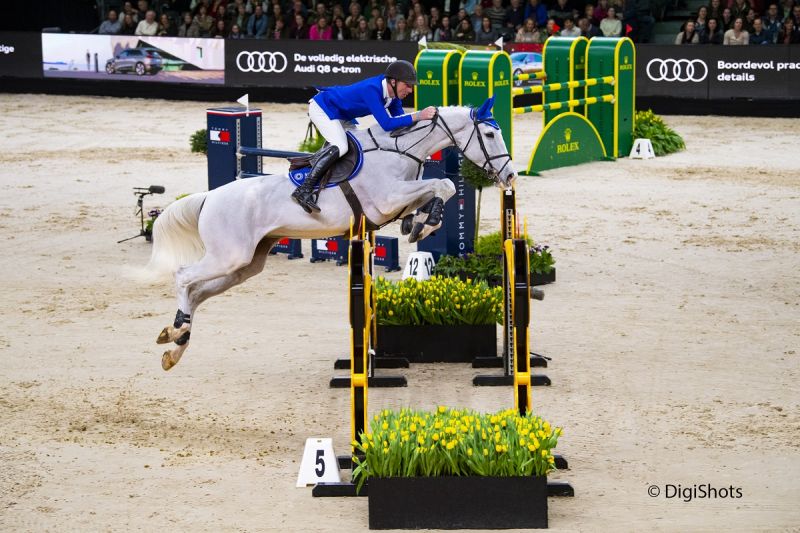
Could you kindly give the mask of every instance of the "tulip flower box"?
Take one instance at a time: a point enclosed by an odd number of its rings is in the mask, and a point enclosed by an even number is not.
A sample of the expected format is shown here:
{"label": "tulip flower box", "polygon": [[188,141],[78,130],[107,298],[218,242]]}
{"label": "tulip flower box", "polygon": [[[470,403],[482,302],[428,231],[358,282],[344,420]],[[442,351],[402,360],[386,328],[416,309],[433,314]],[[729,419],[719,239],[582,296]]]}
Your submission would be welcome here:
{"label": "tulip flower box", "polygon": [[444,477],[411,477],[371,478],[368,483],[369,529],[528,529],[548,527],[547,476],[509,477],[448,476]]}
{"label": "tulip flower box", "polygon": [[404,357],[413,363],[454,362],[471,362],[477,357],[488,357],[497,355],[497,327],[494,323],[487,325],[430,325],[408,326],[378,326],[376,356]]}

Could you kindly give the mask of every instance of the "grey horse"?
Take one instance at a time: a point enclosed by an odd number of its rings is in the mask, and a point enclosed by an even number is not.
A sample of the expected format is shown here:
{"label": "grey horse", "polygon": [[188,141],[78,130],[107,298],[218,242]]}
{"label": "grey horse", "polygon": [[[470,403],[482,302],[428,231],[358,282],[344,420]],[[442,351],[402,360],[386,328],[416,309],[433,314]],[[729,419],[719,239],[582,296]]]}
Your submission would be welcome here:
{"label": "grey horse", "polygon": [[[147,267],[152,275],[174,273],[177,290],[178,311],[173,325],[164,328],[156,341],[161,344],[174,342],[176,346],[162,355],[162,367],[167,371],[178,363],[188,345],[192,321],[197,307],[208,298],[219,294],[261,272],[271,247],[282,238],[320,238],[346,234],[353,212],[340,188],[325,189],[319,196],[320,213],[308,214],[289,198],[294,186],[286,175],[271,175],[238,180],[211,191],[187,196],[169,205],[155,222],[153,230],[153,251]],[[449,146],[457,146],[468,159],[487,170],[498,187],[508,188],[517,177],[497,123],[491,117],[492,98],[478,109],[463,107],[442,107],[432,120],[419,122],[403,131],[388,133],[377,127],[357,131],[356,136],[366,151],[361,171],[350,183],[361,203],[367,219],[380,226],[405,217],[403,233],[410,233],[410,242],[424,238],[440,226],[443,205],[456,191],[449,179],[420,180],[421,164],[428,156]]]}

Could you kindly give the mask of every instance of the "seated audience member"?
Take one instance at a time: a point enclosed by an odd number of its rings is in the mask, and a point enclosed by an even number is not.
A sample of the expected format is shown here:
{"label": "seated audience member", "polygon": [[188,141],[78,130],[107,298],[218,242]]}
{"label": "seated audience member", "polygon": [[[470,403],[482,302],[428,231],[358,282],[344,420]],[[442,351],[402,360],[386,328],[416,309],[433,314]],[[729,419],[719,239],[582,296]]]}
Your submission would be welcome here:
{"label": "seated audience member", "polygon": [[543,42],[547,40],[549,37],[560,36],[560,28],[556,22],[554,18],[549,18],[544,29],[543,36]]}
{"label": "seated audience member", "polygon": [[170,18],[165,12],[160,17],[157,36],[167,36],[172,37],[177,36],[177,29]]}
{"label": "seated audience member", "polygon": [[138,0],[137,4],[137,8],[135,11],[135,19],[138,23],[146,19],[146,14],[150,9],[148,0]]}
{"label": "seated audience member", "polygon": [[707,24],[708,18],[708,6],[701,6],[698,10],[698,14],[695,23],[695,29],[700,35],[704,32]]}
{"label": "seated audience member", "polygon": [[490,19],[491,27],[497,31],[504,26],[507,14],[507,10],[503,5],[503,0],[492,0],[492,6],[484,10],[484,15]]}
{"label": "seated audience member", "polygon": [[581,17],[578,22],[578,26],[581,30],[581,35],[589,39],[602,35],[601,31],[594,23],[590,17]]}
{"label": "seated audience member", "polygon": [[769,45],[773,44],[771,36],[766,31],[763,26],[763,22],[760,18],[756,18],[753,22],[753,31],[749,35],[749,45]]}
{"label": "seated audience member", "polygon": [[246,28],[249,18],[244,5],[239,5],[235,13],[230,17],[231,27],[235,24],[240,28],[240,33],[242,30],[242,28]]}
{"label": "seated audience member", "polygon": [[128,1],[123,3],[123,7],[119,14],[118,19],[124,19],[125,15],[130,15],[133,22],[138,23],[136,11],[132,8],[132,2]]}
{"label": "seated audience member", "polygon": [[332,40],[346,40],[350,39],[350,32],[346,25],[343,16],[337,16],[334,20],[332,31]]}
{"label": "seated audience member", "polygon": [[205,4],[200,4],[198,11],[194,18],[194,20],[197,24],[199,28],[201,37],[208,37],[214,24],[214,19],[207,13],[207,9]]}
{"label": "seated audience member", "polygon": [[417,15],[414,28],[412,28],[410,38],[411,41],[418,41],[424,37],[429,41],[433,41],[433,32],[428,25],[428,24],[424,15]]}
{"label": "seated audience member", "polygon": [[771,38],[772,43],[777,42],[778,36],[782,29],[782,24],[778,14],[778,5],[774,3],[770,3],[766,15],[762,20],[764,29]]}
{"label": "seated audience member", "polygon": [[791,17],[787,17],[784,21],[782,29],[778,36],[777,44],[785,45],[796,44],[800,44],[800,28],[795,26]]}
{"label": "seated audience member", "polygon": [[435,30],[434,35],[434,40],[438,42],[448,42],[453,40],[454,36],[453,30],[450,26],[450,17],[446,15],[441,18],[441,26]]}
{"label": "seated audience member", "polygon": [[515,42],[522,43],[541,43],[541,35],[536,26],[536,22],[532,17],[525,20],[523,25],[516,34],[515,38]]}
{"label": "seated audience member", "polygon": [[371,37],[372,40],[381,40],[386,41],[391,40],[391,32],[386,25],[385,19],[380,15],[375,18],[375,28],[372,30]]}
{"label": "seated audience member", "polygon": [[722,12],[722,16],[720,20],[720,25],[723,31],[726,32],[733,28],[734,20],[732,16],[732,12],[730,8],[724,8]]}
{"label": "seated audience member", "polygon": [[525,19],[533,18],[536,23],[537,28],[545,26],[548,18],[546,6],[539,0],[529,0],[525,7],[524,14]]}
{"label": "seated audience member", "polygon": [[227,37],[227,30],[225,21],[221,19],[217,19],[210,33],[210,37],[214,38],[223,39]]}
{"label": "seated audience member", "polygon": [[[318,20],[322,17],[325,17],[327,22],[332,21],[331,15],[328,11],[326,6],[324,2],[320,1],[316,6],[315,10],[309,17],[308,22],[312,27],[317,24]],[[330,29],[331,25],[329,22],[326,26]]]}
{"label": "seated audience member", "polygon": [[700,41],[698,32],[696,30],[694,21],[690,20],[684,24],[683,32],[682,30],[676,37],[675,42],[676,45],[689,44],[698,44]]}
{"label": "seated audience member", "polygon": [[722,5],[721,0],[711,0],[709,5],[707,8],[708,12],[707,15],[708,19],[712,18],[717,19],[719,23],[722,19],[723,6]]}
{"label": "seated audience member", "polygon": [[158,29],[158,24],[156,21],[156,15],[154,11],[150,10],[146,12],[144,20],[141,20],[137,26],[135,31],[135,35],[142,36],[156,36]]}
{"label": "seated audience member", "polygon": [[[594,21],[595,25],[599,27],[601,22],[607,17],[607,12],[609,7],[608,0],[598,0],[598,2],[594,9]],[[721,1],[717,0],[715,1]]]}
{"label": "seated audience member", "polygon": [[183,16],[183,23],[179,25],[178,30],[178,37],[200,37],[199,27],[193,18],[190,12],[185,12]]}
{"label": "seated audience member", "polygon": [[622,33],[622,25],[620,20],[616,16],[616,9],[613,7],[608,7],[607,16],[600,23],[600,30],[605,37],[620,37]]}
{"label": "seated audience member", "polygon": [[226,9],[224,5],[220,5],[214,10],[212,10],[212,17],[215,19],[215,25],[217,21],[222,20],[227,24],[230,18],[227,13]]}
{"label": "seated audience member", "polygon": [[460,21],[460,23],[458,27],[455,32],[454,39],[457,42],[475,42],[476,35],[471,22],[468,17]]}
{"label": "seated audience member", "polygon": [[476,35],[475,43],[479,44],[483,44],[485,45],[493,43],[500,37],[492,26],[492,23],[488,16],[483,16],[482,24]]}
{"label": "seated audience member", "polygon": [[564,20],[564,27],[561,31],[561,36],[566,37],[577,37],[581,36],[581,30],[577,27],[576,27],[572,17],[566,17]]}
{"label": "seated audience member", "polygon": [[309,30],[309,40],[332,40],[332,28],[328,24],[327,16],[321,15],[317,15],[316,23],[311,26]]}
{"label": "seated audience member", "polygon": [[567,0],[557,0],[556,4],[553,8],[548,11],[548,17],[555,19],[556,23],[563,28],[565,19],[573,16],[573,12],[571,8],[569,8],[567,4]]}
{"label": "seated audience member", "polygon": [[747,0],[735,0],[728,5],[731,10],[732,16],[734,19],[737,17],[745,18],[747,12],[751,7]]}
{"label": "seated audience member", "polygon": [[294,27],[290,28],[289,35],[289,39],[298,39],[303,40],[309,38],[309,28],[306,24],[305,20],[302,14],[296,13],[294,17],[295,22]]}
{"label": "seated audience member", "polygon": [[273,28],[269,30],[268,34],[268,38],[272,40],[284,40],[289,39],[290,28],[287,27],[283,18],[280,18],[276,20]]}
{"label": "seated audience member", "polygon": [[241,32],[241,28],[238,24],[234,23],[231,27],[230,31],[228,34],[227,38],[236,40],[245,38],[245,35]]}
{"label": "seated audience member", "polygon": [[360,16],[361,18],[361,5],[357,2],[350,2],[348,9],[350,14],[345,18],[345,22],[352,35],[354,35],[355,31],[358,27],[359,21]]}
{"label": "seated audience member", "polygon": [[410,41],[410,32],[405,18],[398,18],[396,22],[396,27],[394,31],[392,36],[392,40],[397,41]]}
{"label": "seated audience member", "polygon": [[525,20],[524,13],[525,9],[521,4],[521,0],[511,0],[510,5],[506,13],[506,17],[504,23],[507,33],[514,35],[523,25]]}
{"label": "seated audience member", "polygon": [[752,9],[748,9],[744,18],[744,29],[750,34],[752,34],[754,27],[754,22],[757,17],[756,12]]}
{"label": "seated audience member", "polygon": [[370,38],[371,31],[369,29],[368,24],[365,17],[362,16],[358,19],[356,28],[351,34],[353,40],[368,41]]}
{"label": "seated audience member", "polygon": [[483,9],[481,4],[477,4],[474,10],[472,15],[470,15],[470,19],[472,23],[473,29],[476,33],[479,31],[482,25],[483,13]]}
{"label": "seated audience member", "polygon": [[723,45],[748,45],[749,41],[749,33],[743,28],[744,22],[741,17],[737,17],[734,21],[732,28],[724,33]]}
{"label": "seated audience member", "polygon": [[119,34],[122,28],[122,21],[118,18],[116,10],[111,9],[113,10],[109,10],[107,18],[100,26],[98,32],[100,34],[114,35]]}
{"label": "seated audience member", "polygon": [[254,12],[250,17],[247,24],[247,36],[253,38],[264,38],[268,28],[268,21],[266,16],[263,11],[263,8],[260,4],[255,6]]}
{"label": "seated audience member", "polygon": [[721,45],[723,41],[723,33],[716,18],[709,18],[706,27],[705,31],[700,34],[700,44],[708,44]]}

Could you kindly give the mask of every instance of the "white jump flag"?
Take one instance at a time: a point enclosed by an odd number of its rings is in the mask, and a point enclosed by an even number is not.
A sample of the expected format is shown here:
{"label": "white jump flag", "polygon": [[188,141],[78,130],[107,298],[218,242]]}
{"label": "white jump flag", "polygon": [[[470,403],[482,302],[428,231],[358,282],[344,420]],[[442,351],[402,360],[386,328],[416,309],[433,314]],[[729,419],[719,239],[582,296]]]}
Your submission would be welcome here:
{"label": "white jump flag", "polygon": [[501,37],[497,39],[494,43],[500,50],[503,50],[504,43],[503,42],[503,38],[501,35]]}
{"label": "white jump flag", "polygon": [[246,115],[249,116],[249,94],[246,94],[237,100],[237,103],[246,107]]}

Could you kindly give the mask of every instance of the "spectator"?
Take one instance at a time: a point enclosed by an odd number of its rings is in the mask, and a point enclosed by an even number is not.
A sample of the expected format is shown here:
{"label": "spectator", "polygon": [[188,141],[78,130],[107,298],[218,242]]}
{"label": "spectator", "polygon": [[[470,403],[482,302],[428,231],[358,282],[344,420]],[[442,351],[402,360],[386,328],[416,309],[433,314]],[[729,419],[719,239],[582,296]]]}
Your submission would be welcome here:
{"label": "spectator", "polygon": [[[239,12],[240,7],[244,9],[246,14],[246,6],[244,0],[234,0],[234,2],[229,2],[226,7],[228,15],[231,18],[235,17]],[[231,27],[231,32],[232,34],[233,27]],[[241,26],[240,29],[241,32]]]}
{"label": "spectator", "polygon": [[476,5],[472,15],[470,17],[471,22],[474,30],[477,34],[478,30],[481,28],[483,16],[483,7],[479,4]]}
{"label": "spectator", "polygon": [[627,0],[624,2],[625,10],[625,14],[623,24],[630,25],[633,29],[632,35],[634,42],[643,43],[650,43],[655,23],[655,19],[652,15],[650,4],[650,0]]}
{"label": "spectator", "polygon": [[309,39],[314,41],[321,40],[332,40],[332,29],[328,24],[328,20],[326,16],[317,14],[317,18],[316,23],[311,26],[309,30]]}
{"label": "spectator", "polygon": [[572,9],[569,8],[567,4],[567,0],[557,0],[556,4],[554,8],[548,11],[548,17],[554,19],[558,25],[563,27],[563,23],[564,19],[574,16],[573,15]]}
{"label": "spectator", "polygon": [[616,16],[616,10],[613,6],[608,8],[606,18],[603,19],[600,24],[600,29],[604,37],[620,37],[622,33],[622,25],[620,20]]}
{"label": "spectator", "polygon": [[227,23],[229,19],[226,9],[224,5],[219,5],[215,11],[213,11],[215,23],[221,20]]}
{"label": "spectator", "polygon": [[177,29],[170,18],[166,13],[162,13],[159,22],[157,36],[167,36],[172,37],[177,36]]}
{"label": "spectator", "polygon": [[304,16],[300,12],[295,11],[294,22],[294,27],[290,28],[289,35],[289,39],[298,39],[300,40],[309,39],[309,28],[306,24]]}
{"label": "spectator", "polygon": [[344,20],[342,21],[346,20],[346,16],[343,9],[341,3],[337,3],[333,5],[332,12],[333,20],[337,17],[340,17]]}
{"label": "spectator", "polygon": [[517,31],[523,27],[525,20],[525,15],[524,17],[525,9],[521,4],[521,0],[511,0],[509,9],[507,11],[505,22],[505,26],[510,34],[514,35]]}
{"label": "spectator", "polygon": [[210,33],[210,37],[214,38],[223,39],[227,37],[227,30],[225,21],[222,19],[217,19]]}
{"label": "spectator", "polygon": [[564,19],[564,27],[561,31],[561,36],[566,37],[577,37],[581,36],[581,30],[576,26],[572,17],[568,17]]}
{"label": "spectator", "polygon": [[719,25],[718,19],[709,17],[705,31],[700,34],[700,40],[701,44],[706,44],[721,45],[723,41],[723,33]]}
{"label": "spectator", "polygon": [[468,16],[471,17],[474,13],[476,6],[480,5],[479,0],[463,0],[463,8]]}
{"label": "spectator", "polygon": [[483,18],[481,27],[476,34],[475,43],[487,45],[494,43],[499,37],[492,25],[491,19],[488,16],[484,16]]}
{"label": "spectator", "polygon": [[207,9],[205,4],[201,4],[198,9],[197,15],[195,15],[194,20],[197,24],[200,32],[200,37],[207,37],[209,36],[214,23],[214,18],[207,14]]}
{"label": "spectator", "polygon": [[130,15],[133,22],[138,23],[136,16],[136,12],[132,6],[132,2],[127,1],[123,3],[123,7],[119,15],[120,19],[124,20],[125,15]]}
{"label": "spectator", "polygon": [[119,34],[122,28],[122,21],[118,19],[117,13],[114,9],[109,10],[107,18],[100,26],[98,32],[99,34],[114,35]]}
{"label": "spectator", "polygon": [[246,11],[246,7],[242,4],[236,7],[236,12],[231,16],[231,20],[232,26],[235,25],[239,26],[240,30],[247,27],[248,20],[249,16]]}
{"label": "spectator", "polygon": [[228,39],[232,39],[236,40],[245,38],[245,35],[241,32],[241,28],[237,23],[233,23],[230,31],[227,37]]}
{"label": "spectator", "polygon": [[[216,20],[217,19],[221,18],[227,21],[226,11],[228,0],[213,0],[213,1],[209,10],[210,13],[214,14]],[[219,13],[219,7],[223,8],[223,12],[221,16]]]}
{"label": "spectator", "polygon": [[560,28],[556,22],[554,18],[548,18],[544,31],[543,37],[543,41],[546,41],[549,37],[560,36]]}
{"label": "spectator", "polygon": [[247,24],[247,36],[253,38],[264,38],[266,34],[268,26],[267,16],[264,14],[262,5],[257,5],[253,13],[250,17]]}
{"label": "spectator", "polygon": [[744,20],[740,17],[738,17],[734,20],[733,27],[729,30],[724,33],[723,45],[748,45],[749,41],[749,33],[743,28],[744,24]]}
{"label": "spectator", "polygon": [[701,6],[698,11],[698,14],[695,23],[695,28],[698,33],[701,34],[705,31],[708,19],[708,6]]}
{"label": "spectator", "polygon": [[753,22],[753,32],[749,36],[749,45],[769,45],[773,44],[771,37],[764,28],[763,22],[760,18],[756,18]]}
{"label": "spectator", "polygon": [[791,17],[787,17],[783,24],[782,29],[778,36],[777,44],[785,45],[796,44],[800,44],[800,30],[795,26]]}
{"label": "spectator", "polygon": [[768,8],[767,13],[763,20],[764,29],[771,38],[772,42],[776,43],[778,39],[778,36],[782,29],[782,24],[778,15],[778,5],[774,3],[771,3]]}
{"label": "spectator", "polygon": [[424,37],[429,41],[433,41],[433,32],[428,25],[425,15],[420,15],[416,18],[414,26],[411,31],[410,40],[417,42]]}
{"label": "spectator", "polygon": [[306,7],[302,0],[294,0],[292,8],[288,14],[290,25],[290,29],[291,29],[297,26],[297,19],[296,17],[298,14],[302,16],[304,25],[308,31],[309,28],[307,20],[306,22],[307,12]]}
{"label": "spectator", "polygon": [[502,4],[502,0],[492,0],[492,6],[485,10],[485,14],[490,20],[492,29],[493,29],[497,32],[504,26],[507,15],[507,11]]}
{"label": "spectator", "polygon": [[345,23],[353,36],[358,27],[359,23],[359,19],[361,15],[361,5],[357,2],[351,2],[349,5],[349,16],[345,19]]}
{"label": "spectator", "polygon": [[790,16],[793,10],[794,0],[783,0],[780,9],[779,15],[782,20]]}
{"label": "spectator", "polygon": [[385,20],[382,16],[378,16],[375,20],[375,29],[372,30],[371,37],[372,40],[379,40],[386,41],[391,40],[391,31],[387,28]]}
{"label": "spectator", "polygon": [[793,21],[796,28],[800,26],[800,3],[796,3],[793,8],[791,17]]}
{"label": "spectator", "polygon": [[323,17],[326,18],[326,27],[331,28],[331,24],[327,24],[332,19],[330,15],[324,2],[320,1],[316,6],[313,14],[309,16],[308,22],[313,26],[317,24],[318,20]]}
{"label": "spectator", "polygon": [[185,12],[183,16],[183,22],[178,28],[178,37],[200,37],[199,27],[194,20],[190,12]]}
{"label": "spectator", "polygon": [[720,25],[723,31],[727,31],[732,29],[734,21],[732,16],[732,12],[730,8],[724,8],[722,12],[722,16],[720,20]]}
{"label": "spectator", "polygon": [[410,40],[410,35],[405,18],[399,18],[396,23],[396,27],[393,33],[393,41],[406,41]]}
{"label": "spectator", "polygon": [[332,40],[350,40],[350,34],[349,30],[345,24],[343,16],[338,16],[334,19],[334,23],[332,33]]}
{"label": "spectator", "polygon": [[137,10],[135,13],[135,19],[137,22],[137,24],[146,19],[147,12],[150,10],[148,0],[138,0],[137,5]]}
{"label": "spectator", "polygon": [[542,43],[541,35],[536,26],[536,21],[532,18],[527,18],[522,26],[515,35],[515,42],[520,43]]}
{"label": "spectator", "polygon": [[754,27],[754,22],[757,17],[755,11],[752,9],[748,9],[746,14],[744,18],[744,27],[750,35],[752,34]]}
{"label": "spectator", "polygon": [[369,29],[368,24],[365,17],[361,16],[357,21],[357,25],[355,29],[351,34],[353,40],[358,40],[365,41],[370,39],[371,32]]}
{"label": "spectator", "polygon": [[464,8],[461,8],[457,13],[456,18],[456,22],[455,20],[454,27],[456,28],[459,26],[461,21],[465,19],[469,19],[469,16]]}
{"label": "spectator", "polygon": [[[607,17],[608,5],[608,0],[598,0],[598,4],[594,9],[594,22],[599,28],[602,21]],[[711,0],[719,2],[721,0]]]}
{"label": "spectator", "polygon": [[581,30],[581,35],[589,39],[602,35],[598,27],[595,25],[590,17],[581,17],[578,22],[578,25]]}
{"label": "spectator", "polygon": [[271,19],[268,23],[270,30],[274,28],[278,19],[282,20],[286,28],[290,27],[288,16],[284,13],[280,2],[276,2],[276,3],[272,5],[272,11],[273,15]]}
{"label": "spectator", "polygon": [[695,21],[689,20],[684,24],[683,29],[676,37],[675,42],[676,45],[696,44],[700,43],[699,35],[696,30]]}
{"label": "spectator", "polygon": [[711,0],[711,1],[708,7],[708,18],[710,19],[712,18],[717,19],[718,23],[721,23],[722,17],[723,8],[721,4],[721,0]]}
{"label": "spectator", "polygon": [[432,31],[436,32],[435,31],[441,24],[441,16],[439,10],[436,6],[432,6],[430,10],[430,15],[429,19],[428,24]]}
{"label": "spectator", "polygon": [[462,19],[455,33],[454,37],[455,41],[460,42],[474,42],[476,37],[471,21],[467,18]]}
{"label": "spectator", "polygon": [[393,6],[388,7],[386,11],[386,17],[387,27],[393,32],[395,31],[398,18],[397,10],[396,6],[392,5]]}
{"label": "spectator", "polygon": [[740,17],[744,19],[748,11],[751,7],[747,0],[734,0],[730,5],[731,12],[733,18]]}
{"label": "spectator", "polygon": [[280,18],[275,20],[274,27],[268,31],[268,38],[274,40],[284,40],[289,39],[289,35],[290,29],[286,26],[284,18]]}
{"label": "spectator", "polygon": [[154,11],[150,10],[145,13],[145,18],[138,23],[135,31],[135,35],[142,36],[156,36],[158,29],[158,24],[156,21],[156,15]]}
{"label": "spectator", "polygon": [[434,41],[441,42],[448,42],[454,40],[454,34],[453,30],[450,26],[450,17],[446,15],[442,17],[441,26],[435,30],[434,35]]}

